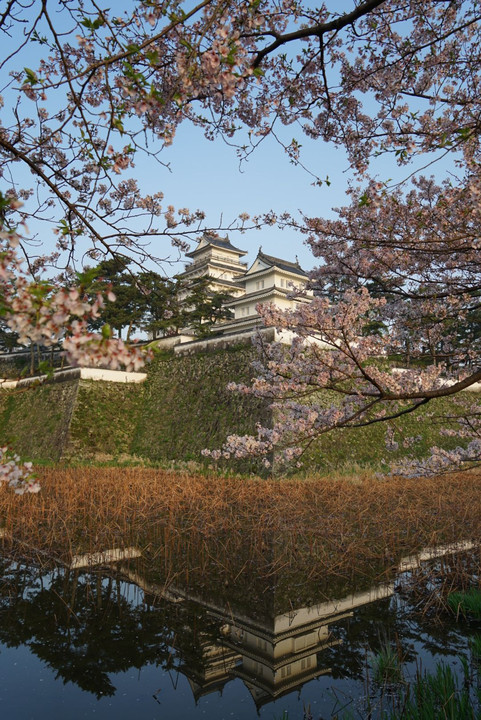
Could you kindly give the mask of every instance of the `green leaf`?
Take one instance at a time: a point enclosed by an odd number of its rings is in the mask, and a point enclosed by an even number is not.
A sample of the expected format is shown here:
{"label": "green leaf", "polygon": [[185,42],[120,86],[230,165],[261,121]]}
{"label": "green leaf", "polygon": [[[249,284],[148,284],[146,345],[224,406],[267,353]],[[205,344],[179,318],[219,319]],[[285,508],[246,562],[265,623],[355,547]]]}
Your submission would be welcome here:
{"label": "green leaf", "polygon": [[104,324],[101,330],[101,334],[104,339],[110,339],[112,336],[112,332],[111,328],[109,324]]}
{"label": "green leaf", "polygon": [[40,372],[44,374],[49,378],[53,377],[54,371],[54,370],[50,362],[46,361],[40,361],[38,364],[38,368]]}
{"label": "green leaf", "polygon": [[117,117],[112,119],[112,127],[117,130],[122,134],[124,133],[124,127],[122,122],[120,118]]}
{"label": "green leaf", "polygon": [[10,199],[6,197],[0,191],[0,211],[3,211],[9,208],[10,208],[10,203],[11,203]]}
{"label": "green leaf", "polygon": [[159,61],[159,55],[157,51],[156,50],[146,51],[146,57],[152,65],[157,65]]}
{"label": "green leaf", "polygon": [[185,38],[181,38],[179,41],[181,45],[185,46],[189,51],[193,51],[193,48],[191,44]]}
{"label": "green leaf", "polygon": [[156,100],[159,104],[164,105],[165,101],[162,95],[156,87],[152,84],[151,85],[149,95]]}
{"label": "green leaf", "polygon": [[236,64],[237,58],[237,49],[234,45],[233,47],[231,47],[230,51],[226,59],[227,64],[233,66]]}
{"label": "green leaf", "polygon": [[98,29],[104,25],[104,19],[100,15],[94,20],[90,20],[92,19],[86,17],[81,20],[80,24],[82,25],[92,32]]}
{"label": "green leaf", "polygon": [[462,140],[466,140],[470,138],[472,134],[472,130],[468,127],[463,127],[465,128],[460,128],[456,131],[458,135]]}
{"label": "green leaf", "polygon": [[136,44],[130,44],[127,46],[127,50],[129,54],[133,54],[138,53],[140,49],[138,45]]}
{"label": "green leaf", "polygon": [[29,68],[25,67],[24,66],[24,70],[26,74],[26,79],[24,80],[24,84],[34,85],[38,84],[39,81],[37,76],[35,72]]}
{"label": "green leaf", "polygon": [[92,268],[86,269],[81,272],[77,272],[76,275],[77,284],[83,287],[89,287],[99,276],[102,270],[98,267],[94,267]]}
{"label": "green leaf", "polygon": [[60,234],[64,235],[64,236],[69,234],[70,232],[70,227],[65,219],[61,219],[59,223],[58,229],[60,233]]}
{"label": "green leaf", "polygon": [[44,36],[40,36],[37,31],[38,30],[34,30],[32,34],[32,40],[33,42],[37,42],[40,44],[48,44],[48,39]]}

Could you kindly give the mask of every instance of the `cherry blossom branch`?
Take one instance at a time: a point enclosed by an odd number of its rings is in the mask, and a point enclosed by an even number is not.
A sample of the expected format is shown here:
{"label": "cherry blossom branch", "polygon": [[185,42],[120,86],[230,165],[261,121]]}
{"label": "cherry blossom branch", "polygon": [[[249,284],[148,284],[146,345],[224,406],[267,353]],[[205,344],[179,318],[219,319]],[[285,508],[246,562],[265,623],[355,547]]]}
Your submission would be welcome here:
{"label": "cherry blossom branch", "polygon": [[265,57],[272,53],[280,47],[288,43],[298,40],[314,36],[320,38],[325,34],[333,31],[337,31],[354,24],[356,20],[387,2],[387,0],[367,0],[356,7],[353,11],[331,21],[304,28],[281,35],[277,35],[275,41],[257,53],[255,58],[252,64],[254,68],[259,67]]}

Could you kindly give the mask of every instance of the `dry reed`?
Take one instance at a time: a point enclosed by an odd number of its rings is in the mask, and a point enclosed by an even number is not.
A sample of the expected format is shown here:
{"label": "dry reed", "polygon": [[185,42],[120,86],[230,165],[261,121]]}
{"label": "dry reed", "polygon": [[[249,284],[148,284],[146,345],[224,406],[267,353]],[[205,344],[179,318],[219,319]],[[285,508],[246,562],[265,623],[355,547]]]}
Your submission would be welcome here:
{"label": "dry reed", "polygon": [[[0,525],[5,554],[31,558],[53,558],[69,565],[73,556],[115,548],[137,547],[142,553],[150,579],[195,580],[198,585],[216,578],[231,590],[237,584],[264,582],[263,588],[289,586],[316,583],[317,590],[328,578],[330,587],[337,577],[341,586],[357,578],[360,584],[387,576],[403,556],[412,554],[424,547],[466,540],[481,542],[481,473],[461,474],[437,478],[409,480],[365,478],[357,481],[335,479],[270,481],[254,479],[245,480],[197,476],[144,468],[90,468],[38,469],[42,490],[37,496],[19,497],[0,488]],[[290,600],[300,603],[302,592]]]}

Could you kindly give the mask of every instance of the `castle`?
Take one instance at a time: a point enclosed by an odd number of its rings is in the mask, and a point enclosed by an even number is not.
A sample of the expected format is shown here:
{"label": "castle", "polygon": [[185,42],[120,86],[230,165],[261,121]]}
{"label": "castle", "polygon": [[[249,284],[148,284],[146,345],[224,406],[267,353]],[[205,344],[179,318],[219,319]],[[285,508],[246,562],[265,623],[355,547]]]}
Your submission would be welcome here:
{"label": "castle", "polygon": [[[233,311],[234,318],[218,324],[218,333],[224,336],[250,332],[262,326],[261,319],[256,309],[257,304],[272,303],[284,310],[294,309],[299,303],[307,303],[311,301],[312,291],[307,289],[308,276],[297,261],[293,263],[264,253],[261,247],[254,261],[250,267],[241,259],[248,253],[231,244],[229,238],[205,233],[196,248],[186,255],[191,259],[179,277],[188,288],[188,283],[202,277],[209,278],[209,285],[213,292],[220,292],[231,296],[225,305]],[[292,296],[296,291],[302,294],[297,297]],[[189,296],[186,291],[185,299]]]}

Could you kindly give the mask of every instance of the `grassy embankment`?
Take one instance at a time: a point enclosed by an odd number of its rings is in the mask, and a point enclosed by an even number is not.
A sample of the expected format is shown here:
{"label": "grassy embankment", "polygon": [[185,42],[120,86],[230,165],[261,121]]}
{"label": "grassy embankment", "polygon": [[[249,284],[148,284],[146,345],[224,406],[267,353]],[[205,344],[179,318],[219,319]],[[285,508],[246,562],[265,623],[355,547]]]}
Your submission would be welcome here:
{"label": "grassy embankment", "polygon": [[[165,383],[152,382],[144,388],[134,385],[92,382],[68,383],[0,392],[0,442],[9,444],[24,458],[42,464],[56,463],[62,458],[70,464],[124,464],[201,469],[206,466],[200,453],[203,447],[218,448],[229,432],[233,432],[239,419],[239,433],[255,432],[255,422],[263,410],[259,406],[251,413],[244,396],[244,405],[236,408],[236,398],[231,393],[216,391],[215,384],[209,394],[183,391],[177,399],[172,391],[169,397]],[[385,444],[386,424],[380,423],[357,429],[338,429],[323,436],[313,444],[303,459],[303,468],[298,472],[303,476],[355,475],[385,471],[390,464],[409,454],[415,457],[426,457],[434,444],[450,449],[460,443],[457,437],[443,437],[442,430],[448,426],[445,416],[459,413],[459,399],[444,398],[431,402],[427,408],[396,420],[394,426],[400,449],[389,453]],[[255,474],[259,468],[255,462],[234,470]],[[406,449],[402,443],[402,438],[417,435],[417,443]],[[461,401],[472,403],[473,397],[466,394]],[[222,471],[229,470],[229,463],[224,463]]]}
{"label": "grassy embankment", "polygon": [[[201,455],[202,448],[219,448],[230,433],[255,434],[257,422],[268,425],[273,421],[266,401],[227,391],[229,380],[249,383],[255,372],[251,366],[256,354],[252,347],[236,347],[221,351],[180,357],[161,355],[148,367],[148,379],[141,385],[80,381],[71,381],[9,391],[0,391],[0,443],[8,443],[23,457],[39,463],[55,463],[61,458],[72,463],[146,464],[159,466],[196,467],[199,471],[207,466]],[[470,393],[463,393],[459,399],[446,398],[433,401],[418,411],[401,417],[392,423],[399,446],[395,452],[387,452],[385,443],[386,423],[379,423],[356,429],[338,429],[323,436],[313,443],[303,459],[302,474],[319,476],[383,471],[405,455],[426,456],[433,444],[449,448],[456,446],[459,439],[442,436],[450,422],[445,418],[460,413],[459,403],[471,404],[476,398]],[[226,463],[221,469],[257,474],[263,466],[257,461],[244,461],[233,466]],[[416,437],[417,441],[409,448],[403,447],[403,438]],[[325,405],[333,400],[325,393]]]}

